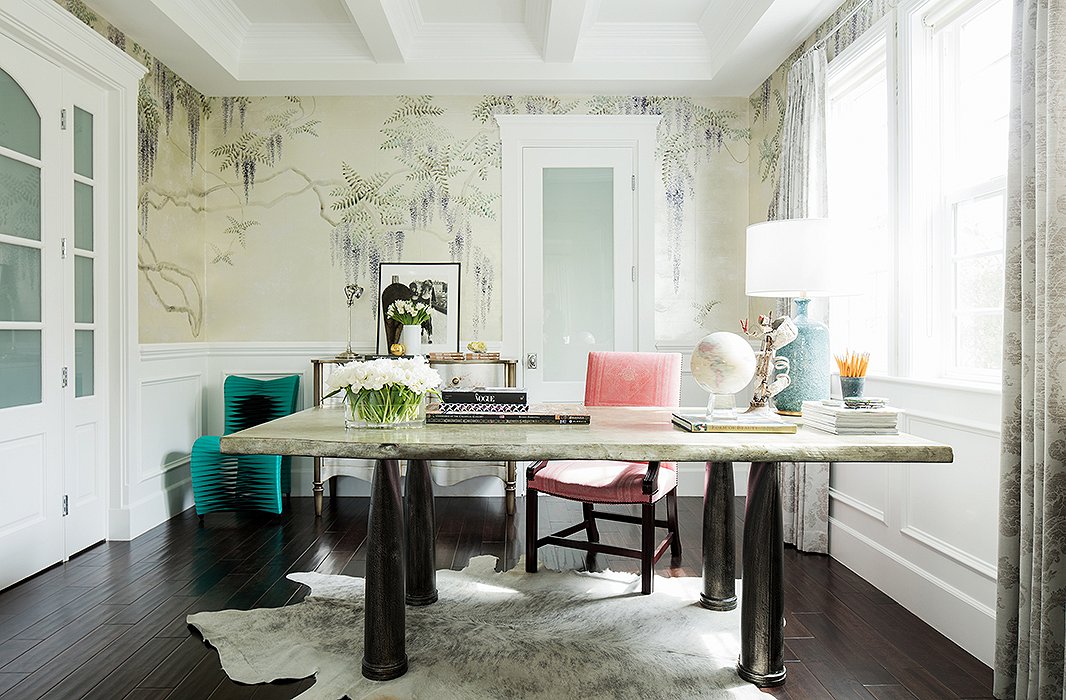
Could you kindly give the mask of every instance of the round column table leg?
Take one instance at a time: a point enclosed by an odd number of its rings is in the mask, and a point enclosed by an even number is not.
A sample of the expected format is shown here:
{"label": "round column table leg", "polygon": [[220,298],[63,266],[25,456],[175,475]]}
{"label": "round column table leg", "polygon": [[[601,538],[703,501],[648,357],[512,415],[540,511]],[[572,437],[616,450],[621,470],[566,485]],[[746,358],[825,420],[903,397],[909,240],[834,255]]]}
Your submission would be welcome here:
{"label": "round column table leg", "polygon": [[727,611],[735,609],[737,605],[735,581],[735,512],[732,462],[707,462],[706,475],[703,526],[703,589],[700,600],[701,606],[714,611]]}
{"label": "round column table leg", "polygon": [[418,606],[428,605],[437,601],[434,530],[435,526],[433,486],[427,462],[423,460],[409,460],[406,481],[406,543],[406,604]]}
{"label": "round column table leg", "polygon": [[736,671],[741,678],[760,687],[776,686],[784,683],[786,674],[783,659],[783,535],[781,502],[778,481],[778,464],[768,462],[754,462],[749,475],[743,538],[743,594],[741,604],[741,651]]}
{"label": "round column table leg", "polygon": [[405,651],[405,614],[403,542],[404,523],[400,486],[399,465],[396,460],[377,460],[373,479],[368,526],[365,590],[366,602],[364,625],[364,652],[362,667],[363,676],[372,680],[389,680],[403,675],[408,669],[408,660]]}

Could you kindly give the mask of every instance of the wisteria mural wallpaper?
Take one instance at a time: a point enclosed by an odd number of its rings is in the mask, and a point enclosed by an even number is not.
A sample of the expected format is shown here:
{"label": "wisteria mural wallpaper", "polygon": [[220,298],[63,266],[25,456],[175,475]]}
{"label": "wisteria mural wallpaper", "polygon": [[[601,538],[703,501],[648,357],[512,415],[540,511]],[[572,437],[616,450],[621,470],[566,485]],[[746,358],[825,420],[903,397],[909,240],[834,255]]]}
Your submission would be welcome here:
{"label": "wisteria mural wallpaper", "polygon": [[[661,343],[686,343],[709,327],[730,327],[747,311],[743,295],[743,231],[748,215],[750,101],[745,98],[694,98],[678,96],[559,96],[537,95],[314,97],[205,97],[78,0],[55,0],[149,67],[139,98],[141,342],[256,340],[335,340],[345,336],[347,311],[342,288],[349,282],[374,290],[379,261],[454,261],[462,263],[462,337],[499,341],[502,331],[502,256],[500,213],[500,145],[496,114],[662,114],[656,155],[661,180],[656,193],[656,337]],[[356,302],[356,339],[373,342],[375,322],[370,294]]]}

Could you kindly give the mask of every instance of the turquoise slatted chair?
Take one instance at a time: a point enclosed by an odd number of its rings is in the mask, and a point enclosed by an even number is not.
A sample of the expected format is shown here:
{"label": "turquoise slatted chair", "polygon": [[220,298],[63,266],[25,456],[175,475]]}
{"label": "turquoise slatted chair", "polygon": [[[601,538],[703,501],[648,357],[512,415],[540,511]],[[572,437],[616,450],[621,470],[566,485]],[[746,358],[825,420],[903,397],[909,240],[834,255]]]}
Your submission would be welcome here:
{"label": "turquoise slatted chair", "polygon": [[[193,445],[191,460],[191,475],[196,512],[201,521],[207,512],[254,510],[280,514],[282,510],[282,494],[291,492],[291,458],[274,455],[229,455],[220,453],[220,438],[216,436],[201,436]],[[233,375],[226,378],[224,385],[225,415],[224,435],[288,415],[295,411],[300,375],[289,375],[271,380],[261,380]]]}

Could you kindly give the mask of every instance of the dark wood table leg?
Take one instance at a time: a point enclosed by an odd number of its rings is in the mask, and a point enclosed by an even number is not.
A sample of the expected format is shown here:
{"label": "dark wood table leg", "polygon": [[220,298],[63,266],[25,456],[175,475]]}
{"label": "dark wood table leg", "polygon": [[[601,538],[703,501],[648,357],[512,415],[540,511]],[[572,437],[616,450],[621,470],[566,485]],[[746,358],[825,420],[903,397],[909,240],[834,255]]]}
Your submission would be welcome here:
{"label": "dark wood table leg", "polygon": [[760,688],[784,684],[786,675],[783,659],[783,531],[781,502],[778,481],[778,464],[769,462],[754,462],[749,475],[743,538],[743,594],[741,604],[741,651],[737,666],[738,676]]}
{"label": "dark wood table leg", "polygon": [[435,524],[433,487],[428,464],[425,460],[408,460],[406,481],[406,604],[419,606],[428,605],[437,601],[435,557]]}
{"label": "dark wood table leg", "polygon": [[703,523],[703,589],[700,600],[701,606],[714,611],[727,611],[735,609],[737,605],[735,581],[735,516],[733,470],[731,462],[707,462]]}
{"label": "dark wood table leg", "polygon": [[362,676],[372,680],[389,680],[403,675],[408,669],[408,660],[405,651],[405,595],[403,539],[404,526],[398,460],[377,460],[373,479],[368,526],[365,587],[366,601],[364,620],[364,654],[362,662]]}

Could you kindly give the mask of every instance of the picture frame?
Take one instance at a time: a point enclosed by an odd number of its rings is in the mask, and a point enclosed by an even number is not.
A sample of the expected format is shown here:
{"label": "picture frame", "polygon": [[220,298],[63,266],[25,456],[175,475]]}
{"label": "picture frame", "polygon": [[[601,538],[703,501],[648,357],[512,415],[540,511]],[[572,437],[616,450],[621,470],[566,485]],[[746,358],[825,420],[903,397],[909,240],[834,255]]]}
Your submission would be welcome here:
{"label": "picture frame", "polygon": [[377,354],[388,354],[391,345],[398,342],[401,325],[387,317],[386,313],[389,305],[400,298],[422,301],[429,304],[431,318],[423,324],[422,339],[422,352],[459,352],[460,293],[460,262],[455,262],[379,262]]}

